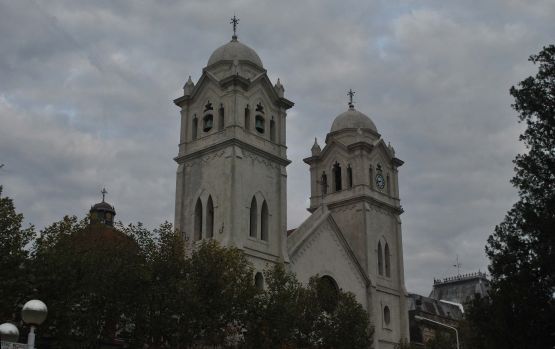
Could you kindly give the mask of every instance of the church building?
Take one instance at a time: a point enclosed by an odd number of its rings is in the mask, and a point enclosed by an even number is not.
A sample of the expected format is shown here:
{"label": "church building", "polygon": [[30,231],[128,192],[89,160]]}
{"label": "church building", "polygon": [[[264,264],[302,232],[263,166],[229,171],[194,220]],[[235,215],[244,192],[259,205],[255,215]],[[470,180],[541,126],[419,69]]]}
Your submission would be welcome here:
{"label": "church building", "polygon": [[192,246],[204,239],[215,239],[223,245],[236,247],[244,251],[256,270],[255,282],[263,288],[264,282],[262,271],[271,263],[285,263],[301,282],[307,282],[314,274],[325,278],[338,288],[351,292],[367,310],[375,327],[374,349],[393,348],[400,340],[408,339],[407,295],[404,284],[402,239],[400,215],[403,211],[399,200],[398,169],[403,163],[395,154],[393,147],[385,143],[372,120],[353,106],[352,97],[347,109],[335,118],[322,148],[315,142],[304,161],[309,166],[311,189],[309,216],[297,229],[287,231],[287,146],[286,128],[287,112],[294,104],[284,96],[284,87],[279,80],[271,82],[260,58],[255,51],[238,40],[235,30],[236,22],[234,17],[234,34],[230,42],[216,49],[209,58],[200,78],[195,84],[190,77],[183,89],[183,95],[173,101],[180,108],[181,120],[175,199],[175,228],[182,232]]}

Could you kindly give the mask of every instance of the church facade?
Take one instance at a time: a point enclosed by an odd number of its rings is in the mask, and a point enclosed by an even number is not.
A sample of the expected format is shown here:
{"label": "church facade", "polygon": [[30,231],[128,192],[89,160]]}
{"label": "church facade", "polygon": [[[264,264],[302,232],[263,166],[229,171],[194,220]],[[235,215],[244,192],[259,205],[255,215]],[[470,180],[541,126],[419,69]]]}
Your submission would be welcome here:
{"label": "church facade", "polygon": [[399,216],[402,212],[399,197],[397,170],[404,163],[396,157],[393,148],[384,142],[371,119],[355,109],[351,101],[347,110],[335,118],[322,149],[316,141],[309,156],[304,160],[310,167],[311,194],[309,210],[312,214],[295,230],[287,232],[287,164],[286,128],[287,110],[294,106],[284,95],[284,88],[279,80],[274,85],[269,79],[258,54],[233,35],[232,40],[214,51],[196,84],[190,78],[185,85],[183,95],[173,101],[180,109],[181,121],[175,201],[175,226],[193,245],[204,239],[216,239],[223,245],[236,247],[244,251],[256,270],[256,284],[264,286],[262,271],[271,263],[285,263],[303,283],[315,275],[328,278],[340,288],[354,293],[358,301],[367,309],[375,329],[374,348],[391,348],[402,339],[408,338],[407,296],[404,281],[401,224]]}

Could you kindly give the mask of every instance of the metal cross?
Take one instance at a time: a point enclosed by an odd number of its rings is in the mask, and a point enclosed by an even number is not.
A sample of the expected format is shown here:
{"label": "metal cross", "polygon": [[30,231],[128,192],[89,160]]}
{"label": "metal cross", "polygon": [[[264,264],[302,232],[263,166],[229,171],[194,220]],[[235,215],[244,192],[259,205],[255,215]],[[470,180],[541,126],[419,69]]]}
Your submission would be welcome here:
{"label": "metal cross", "polygon": [[459,261],[459,256],[457,253],[456,260],[456,264],[455,264],[452,266],[457,268],[457,274],[460,275],[460,271],[461,263]]}
{"label": "metal cross", "polygon": [[351,88],[348,93],[349,99],[350,97],[349,103],[349,107],[353,107],[353,97],[355,93]]}
{"label": "metal cross", "polygon": [[236,37],[236,34],[237,26],[239,22],[239,18],[237,18],[235,14],[234,15],[231,19],[230,25],[231,23],[233,26],[233,33],[234,31],[233,37]]}
{"label": "metal cross", "polygon": [[106,189],[104,187],[101,192],[102,194],[102,202],[106,201],[105,200],[105,195],[108,193]]}

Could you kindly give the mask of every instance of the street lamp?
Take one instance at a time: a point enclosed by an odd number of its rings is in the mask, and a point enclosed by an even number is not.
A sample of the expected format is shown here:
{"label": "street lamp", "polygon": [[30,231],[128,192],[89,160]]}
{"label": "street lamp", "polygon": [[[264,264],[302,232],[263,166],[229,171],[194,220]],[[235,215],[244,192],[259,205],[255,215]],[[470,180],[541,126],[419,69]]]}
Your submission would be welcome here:
{"label": "street lamp", "polygon": [[22,313],[22,318],[24,322],[30,325],[30,331],[28,337],[27,345],[29,349],[34,349],[35,339],[35,327],[40,325],[45,321],[47,314],[47,307],[42,301],[38,300],[30,300],[23,306]]}
{"label": "street lamp", "polygon": [[19,338],[19,333],[18,328],[14,325],[10,323],[5,323],[0,325],[0,338],[2,342],[17,342]]}
{"label": "street lamp", "polygon": [[454,327],[447,325],[443,324],[443,323],[426,318],[423,317],[418,315],[415,315],[414,318],[418,320],[427,321],[435,324],[438,325],[454,330],[456,335],[456,345],[457,349],[460,349],[459,343],[458,330]]}

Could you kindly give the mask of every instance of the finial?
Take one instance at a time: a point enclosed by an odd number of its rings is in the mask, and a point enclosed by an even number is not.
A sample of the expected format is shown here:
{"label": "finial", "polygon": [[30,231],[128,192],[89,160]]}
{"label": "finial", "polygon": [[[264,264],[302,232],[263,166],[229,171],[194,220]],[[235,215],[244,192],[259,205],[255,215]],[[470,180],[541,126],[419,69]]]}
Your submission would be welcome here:
{"label": "finial", "polygon": [[353,101],[353,97],[355,93],[351,88],[348,93],[349,99],[349,104],[348,104],[350,109],[353,109],[354,108]]}
{"label": "finial", "polygon": [[452,266],[457,268],[458,277],[459,275],[460,277],[460,271],[461,263],[459,261],[459,256],[457,253],[456,258],[456,264],[455,264]]}
{"label": "finial", "polygon": [[102,202],[105,202],[105,195],[108,193],[106,189],[104,187],[101,192],[102,194]]}
{"label": "finial", "polygon": [[235,14],[234,15],[231,19],[230,25],[231,23],[233,26],[233,34],[232,39],[235,40],[237,39],[237,33],[236,35],[237,27],[237,26],[239,22],[239,18],[237,18]]}

